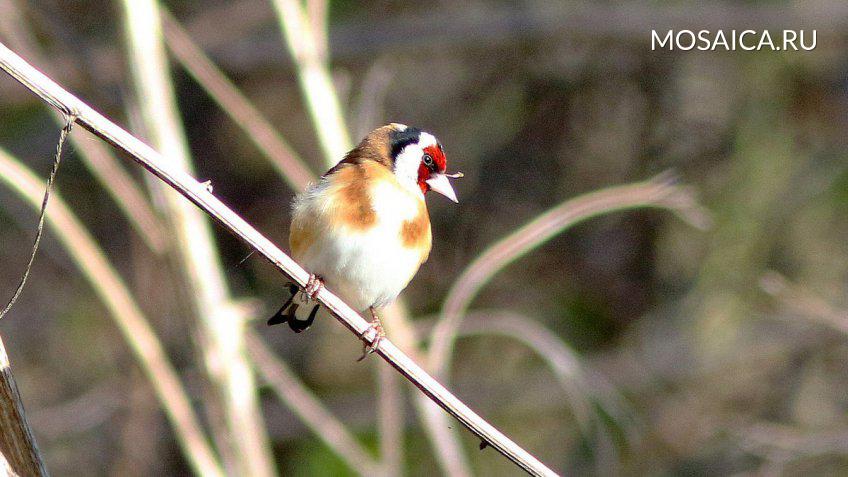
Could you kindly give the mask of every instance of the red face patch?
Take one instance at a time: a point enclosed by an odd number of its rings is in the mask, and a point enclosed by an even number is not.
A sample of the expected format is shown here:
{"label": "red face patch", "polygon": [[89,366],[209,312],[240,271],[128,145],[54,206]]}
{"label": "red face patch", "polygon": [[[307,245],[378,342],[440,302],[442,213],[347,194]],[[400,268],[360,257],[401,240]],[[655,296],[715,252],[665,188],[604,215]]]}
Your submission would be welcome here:
{"label": "red face patch", "polygon": [[424,149],[425,153],[430,155],[432,157],[436,167],[436,171],[443,174],[446,170],[446,158],[441,148],[441,146],[437,145],[432,145],[434,146],[429,146]]}
{"label": "red face patch", "polygon": [[440,146],[438,144],[424,148],[424,153],[428,155],[432,158],[432,165],[425,164],[424,157],[423,157],[418,169],[418,184],[422,191],[425,195],[430,189],[430,187],[426,182],[433,173],[445,173],[446,169],[446,158]]}

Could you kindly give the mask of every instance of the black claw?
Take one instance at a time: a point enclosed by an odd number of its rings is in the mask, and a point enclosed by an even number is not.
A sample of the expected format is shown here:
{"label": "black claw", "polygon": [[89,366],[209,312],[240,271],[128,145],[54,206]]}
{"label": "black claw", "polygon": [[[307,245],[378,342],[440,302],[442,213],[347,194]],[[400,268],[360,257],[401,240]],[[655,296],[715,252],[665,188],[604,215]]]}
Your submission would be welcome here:
{"label": "black claw", "polygon": [[291,304],[292,300],[290,298],[272,317],[268,319],[267,324],[268,326],[272,326],[278,324],[284,323],[289,320],[289,316],[286,312]]}

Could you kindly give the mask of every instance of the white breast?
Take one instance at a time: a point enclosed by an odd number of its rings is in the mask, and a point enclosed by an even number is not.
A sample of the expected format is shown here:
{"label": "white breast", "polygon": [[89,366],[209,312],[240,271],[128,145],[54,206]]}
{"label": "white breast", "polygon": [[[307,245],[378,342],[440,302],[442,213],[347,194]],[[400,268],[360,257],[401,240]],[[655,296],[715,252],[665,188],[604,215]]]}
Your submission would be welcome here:
{"label": "white breast", "polygon": [[423,194],[419,198],[393,183],[381,181],[370,190],[371,202],[376,215],[376,224],[366,231],[358,231],[342,226],[327,223],[334,206],[331,200],[338,200],[338,195],[309,191],[296,203],[294,214],[309,214],[306,220],[315,222],[320,232],[312,244],[299,256],[294,257],[309,271],[322,277],[330,290],[336,293],[355,309],[363,311],[369,307],[382,307],[394,300],[407,285],[419,268],[422,259],[420,250],[405,247],[400,240],[400,232],[404,222],[414,219],[419,212]]}

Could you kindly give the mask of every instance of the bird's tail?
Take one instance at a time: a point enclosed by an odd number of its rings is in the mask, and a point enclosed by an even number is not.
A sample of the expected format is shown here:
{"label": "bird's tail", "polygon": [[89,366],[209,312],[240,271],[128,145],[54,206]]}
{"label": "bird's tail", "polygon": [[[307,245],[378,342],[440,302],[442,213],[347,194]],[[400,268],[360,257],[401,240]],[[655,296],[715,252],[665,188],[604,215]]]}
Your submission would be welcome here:
{"label": "bird's tail", "polygon": [[288,287],[291,295],[285,303],[266,323],[270,326],[283,323],[288,323],[290,328],[296,333],[304,331],[310,327],[314,321],[316,315],[320,305],[316,304],[308,316],[306,320],[298,320],[296,314],[299,304],[294,302],[300,289],[294,284],[289,282]]}

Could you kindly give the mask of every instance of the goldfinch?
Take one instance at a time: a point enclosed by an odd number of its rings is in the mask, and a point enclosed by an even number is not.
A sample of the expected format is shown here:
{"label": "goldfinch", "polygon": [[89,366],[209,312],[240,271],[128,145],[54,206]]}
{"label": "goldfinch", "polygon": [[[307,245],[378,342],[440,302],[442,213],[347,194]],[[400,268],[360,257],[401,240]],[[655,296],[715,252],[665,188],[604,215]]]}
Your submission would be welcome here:
{"label": "goldfinch", "polygon": [[[356,310],[369,310],[377,338],[362,357],[375,350],[384,333],[375,309],[390,304],[408,284],[429,255],[432,242],[431,228],[424,195],[432,190],[458,202],[448,178],[462,177],[462,173],[446,174],[446,158],[441,145],[433,135],[416,128],[394,123],[373,130],[336,165],[294,199],[289,241],[293,258],[312,274],[300,300],[307,302],[325,285]],[[306,320],[298,320],[295,315],[298,305],[294,300],[298,290],[293,284],[290,288],[292,296],[269,321],[269,325],[287,322],[294,332],[303,331],[312,324],[318,309],[316,304]]]}

